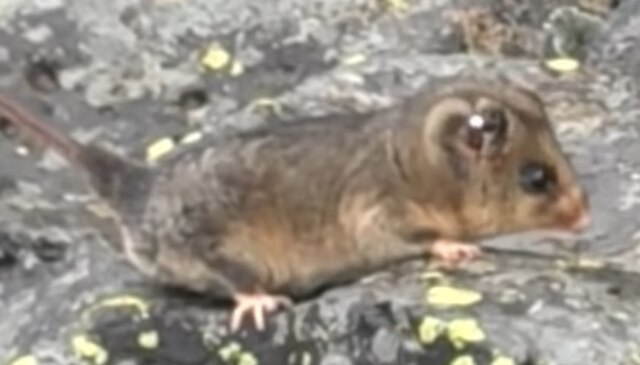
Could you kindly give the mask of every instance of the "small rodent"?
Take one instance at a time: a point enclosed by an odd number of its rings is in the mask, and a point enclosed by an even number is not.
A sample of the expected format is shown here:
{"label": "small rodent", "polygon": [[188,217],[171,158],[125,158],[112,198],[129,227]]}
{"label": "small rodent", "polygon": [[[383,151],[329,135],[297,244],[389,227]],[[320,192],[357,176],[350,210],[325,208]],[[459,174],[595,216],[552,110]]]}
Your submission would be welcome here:
{"label": "small rodent", "polygon": [[51,146],[87,173],[90,186],[116,212],[127,258],[142,272],[164,284],[235,301],[230,325],[235,331],[246,314],[252,314],[257,328],[264,328],[264,314],[330,285],[351,281],[384,266],[427,255],[452,263],[460,263],[481,253],[473,241],[502,234],[544,229],[578,233],[589,225],[589,202],[566,156],[562,152],[540,98],[534,92],[503,80],[471,78],[445,81],[385,110],[353,116],[318,117],[240,132],[179,152],[155,168],[127,159],[91,144],[81,144],[56,132],[19,107],[6,96],[0,96],[0,113],[8,120]]}

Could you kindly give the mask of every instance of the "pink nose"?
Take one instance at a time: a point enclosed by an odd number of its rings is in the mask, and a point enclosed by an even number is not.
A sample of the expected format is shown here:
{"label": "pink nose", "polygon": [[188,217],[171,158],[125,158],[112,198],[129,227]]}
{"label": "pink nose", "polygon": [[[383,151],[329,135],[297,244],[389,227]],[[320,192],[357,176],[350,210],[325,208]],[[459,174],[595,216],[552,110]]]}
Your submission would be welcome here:
{"label": "pink nose", "polygon": [[565,220],[566,228],[577,233],[581,232],[587,229],[591,223],[589,204],[589,199],[585,192],[579,187],[573,187],[564,198],[563,205],[566,213],[565,217],[570,219]]}
{"label": "pink nose", "polygon": [[571,226],[571,230],[572,230],[576,232],[581,232],[587,229],[591,223],[591,220],[590,215],[587,211],[583,211],[577,218],[573,223]]}

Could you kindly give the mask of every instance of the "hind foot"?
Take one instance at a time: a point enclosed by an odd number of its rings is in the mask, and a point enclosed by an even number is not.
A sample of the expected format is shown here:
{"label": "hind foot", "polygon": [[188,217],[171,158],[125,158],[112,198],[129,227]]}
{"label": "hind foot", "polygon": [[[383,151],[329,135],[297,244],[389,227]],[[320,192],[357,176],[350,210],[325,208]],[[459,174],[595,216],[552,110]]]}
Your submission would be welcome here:
{"label": "hind foot", "polygon": [[284,307],[288,307],[292,305],[292,301],[287,297],[283,296],[278,296],[260,293],[253,294],[236,294],[233,299],[236,303],[231,315],[231,330],[235,332],[240,326],[243,319],[247,314],[251,314],[257,329],[261,331],[264,329],[265,323],[265,314],[273,312],[282,306]]}

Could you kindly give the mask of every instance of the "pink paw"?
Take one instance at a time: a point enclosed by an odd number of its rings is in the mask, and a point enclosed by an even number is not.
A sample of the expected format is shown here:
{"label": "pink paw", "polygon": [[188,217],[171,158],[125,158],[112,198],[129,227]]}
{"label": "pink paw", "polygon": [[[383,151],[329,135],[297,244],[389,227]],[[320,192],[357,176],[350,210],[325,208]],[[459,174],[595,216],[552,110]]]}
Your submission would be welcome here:
{"label": "pink paw", "polygon": [[234,296],[236,304],[232,312],[231,319],[231,330],[235,332],[239,327],[244,317],[248,314],[252,315],[255,325],[258,330],[263,330],[265,325],[265,314],[276,311],[281,306],[290,306],[292,303],[289,298],[282,296],[276,296],[265,294],[255,293],[257,294],[238,294]]}
{"label": "pink paw", "polygon": [[453,267],[463,262],[467,262],[477,258],[481,254],[481,250],[479,247],[469,244],[445,240],[438,240],[431,246],[431,254],[446,267]]}

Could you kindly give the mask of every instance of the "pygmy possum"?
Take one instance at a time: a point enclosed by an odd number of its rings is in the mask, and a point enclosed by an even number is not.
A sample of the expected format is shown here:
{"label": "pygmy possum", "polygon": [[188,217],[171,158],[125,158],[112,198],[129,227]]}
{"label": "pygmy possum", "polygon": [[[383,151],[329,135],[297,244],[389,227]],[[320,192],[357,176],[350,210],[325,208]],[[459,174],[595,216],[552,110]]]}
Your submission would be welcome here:
{"label": "pygmy possum", "polygon": [[257,327],[263,329],[266,314],[328,286],[351,281],[373,271],[406,260],[429,256],[447,263],[460,264],[481,254],[476,241],[488,237],[540,229],[577,233],[589,225],[589,202],[567,157],[563,154],[540,97],[533,91],[504,80],[473,78],[447,80],[437,83],[386,109],[361,114],[317,117],[247,130],[207,140],[176,152],[154,167],[119,155],[91,143],[80,143],[48,126],[7,97],[0,95],[0,112],[10,123],[57,151],[84,172],[91,188],[115,212],[125,255],[136,268],[159,283],[233,301],[231,328],[237,329],[246,315],[252,315]]}

